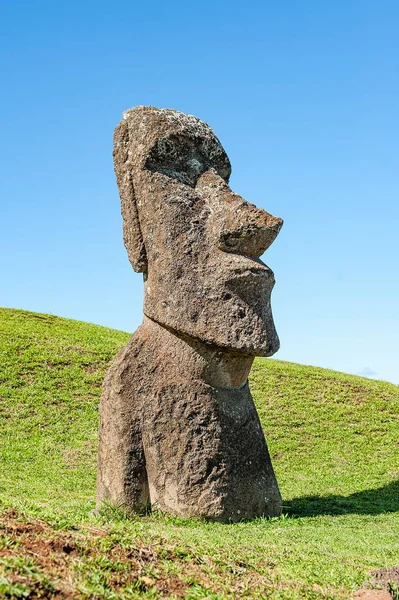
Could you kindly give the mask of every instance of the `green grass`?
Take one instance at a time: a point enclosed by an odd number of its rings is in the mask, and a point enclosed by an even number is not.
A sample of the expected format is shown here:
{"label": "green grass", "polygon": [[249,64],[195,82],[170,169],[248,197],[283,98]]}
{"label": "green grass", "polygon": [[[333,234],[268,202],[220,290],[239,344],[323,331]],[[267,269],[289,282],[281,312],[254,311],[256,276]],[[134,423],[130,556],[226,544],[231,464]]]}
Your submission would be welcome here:
{"label": "green grass", "polygon": [[100,517],[93,517],[96,469],[96,437],[100,386],[109,361],[130,336],[124,333],[76,321],[9,309],[0,309],[0,513],[0,597],[39,598],[197,598],[346,599],[368,579],[372,569],[399,565],[399,388],[394,385],[321,369],[272,360],[258,359],[251,373],[251,388],[265,431],[284,502],[283,518],[226,525],[174,518],[156,514],[130,520],[111,508]]}

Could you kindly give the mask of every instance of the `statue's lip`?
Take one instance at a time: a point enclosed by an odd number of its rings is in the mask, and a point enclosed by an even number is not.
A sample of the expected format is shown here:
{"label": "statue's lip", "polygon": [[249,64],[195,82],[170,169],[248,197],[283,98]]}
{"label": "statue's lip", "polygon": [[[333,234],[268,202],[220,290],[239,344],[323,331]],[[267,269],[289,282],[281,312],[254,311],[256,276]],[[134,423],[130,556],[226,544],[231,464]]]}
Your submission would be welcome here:
{"label": "statue's lip", "polygon": [[235,254],[230,256],[231,259],[229,267],[231,271],[231,279],[240,278],[261,278],[274,280],[274,274],[272,270],[258,258]]}
{"label": "statue's lip", "polygon": [[268,278],[272,278],[274,274],[273,274],[272,270],[265,265],[264,267],[257,266],[255,267],[251,266],[251,267],[240,268],[234,269],[234,273],[239,277],[249,276],[253,275],[254,276],[259,276]]}

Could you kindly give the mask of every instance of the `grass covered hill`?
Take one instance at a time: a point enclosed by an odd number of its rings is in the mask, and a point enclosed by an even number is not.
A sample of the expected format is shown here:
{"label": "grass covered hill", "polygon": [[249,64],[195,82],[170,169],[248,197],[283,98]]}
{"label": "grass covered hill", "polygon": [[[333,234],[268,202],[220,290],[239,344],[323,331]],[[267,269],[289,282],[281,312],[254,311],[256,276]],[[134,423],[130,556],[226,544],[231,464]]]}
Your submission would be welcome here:
{"label": "grass covered hill", "polygon": [[[109,509],[99,517],[89,515],[94,506],[96,467],[96,441],[100,387],[108,362],[130,336],[103,327],[20,310],[0,309],[0,598],[81,598],[94,599],[181,598],[347,599],[368,581],[371,586],[374,571],[399,565],[399,388],[393,385],[316,368],[270,360],[256,360],[251,375],[251,388],[263,424],[284,501],[284,517],[227,525],[168,517],[158,514],[127,520],[121,512]],[[395,593],[394,570],[389,588]]]}

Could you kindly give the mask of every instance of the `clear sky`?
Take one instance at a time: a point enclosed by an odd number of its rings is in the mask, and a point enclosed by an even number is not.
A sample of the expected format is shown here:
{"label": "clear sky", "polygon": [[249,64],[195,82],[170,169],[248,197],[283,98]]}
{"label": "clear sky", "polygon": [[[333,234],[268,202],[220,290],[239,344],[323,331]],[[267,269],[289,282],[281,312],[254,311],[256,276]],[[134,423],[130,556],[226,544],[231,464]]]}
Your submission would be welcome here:
{"label": "clear sky", "polygon": [[229,154],[233,168],[230,187],[251,202],[286,220],[282,232],[263,258],[277,276],[272,301],[282,348],[276,358],[372,376],[399,383],[399,183],[399,4],[396,0],[278,1],[139,2],[120,0],[106,1],[2,0],[0,4],[1,134],[0,157],[1,216],[0,245],[0,305],[50,313],[133,332],[142,319],[142,275],[132,272],[122,241],[120,209],[112,162],[112,133],[124,110],[137,104],[173,108],[196,115],[211,125]]}

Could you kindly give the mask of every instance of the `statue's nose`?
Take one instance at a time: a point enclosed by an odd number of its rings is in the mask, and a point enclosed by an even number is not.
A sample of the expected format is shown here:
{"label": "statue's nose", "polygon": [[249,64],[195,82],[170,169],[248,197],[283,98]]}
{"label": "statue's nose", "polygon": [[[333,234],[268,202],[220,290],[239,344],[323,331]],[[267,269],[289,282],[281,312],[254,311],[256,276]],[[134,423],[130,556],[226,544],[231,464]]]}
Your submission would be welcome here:
{"label": "statue's nose", "polygon": [[212,206],[216,208],[215,212],[218,223],[218,238],[217,243],[220,249],[229,252],[244,254],[253,257],[260,257],[273,242],[277,236],[283,224],[283,219],[274,216],[246,201],[239,195],[234,193],[223,179],[212,169],[202,176],[200,186],[205,186],[209,194]]}
{"label": "statue's nose", "polygon": [[282,219],[274,216],[262,209],[260,209],[244,200],[240,196],[231,192],[226,192],[225,199],[227,206],[226,214],[224,224],[220,233],[220,248],[226,251],[233,252],[238,252],[253,257],[258,257],[262,255],[273,242],[277,236],[283,224]]}

